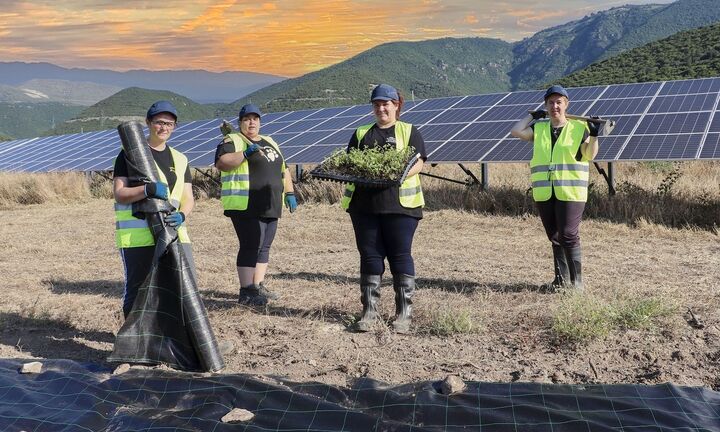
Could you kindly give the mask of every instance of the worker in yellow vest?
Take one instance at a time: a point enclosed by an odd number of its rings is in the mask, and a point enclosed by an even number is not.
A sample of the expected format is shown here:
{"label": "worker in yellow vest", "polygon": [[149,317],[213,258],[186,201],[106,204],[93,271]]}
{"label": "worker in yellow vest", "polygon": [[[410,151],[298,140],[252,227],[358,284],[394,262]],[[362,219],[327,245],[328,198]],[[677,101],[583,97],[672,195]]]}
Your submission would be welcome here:
{"label": "worker in yellow vest", "polygon": [[240,132],[227,134],[217,148],[215,158],[215,165],[221,172],[222,189],[221,196],[225,216],[230,217],[239,241],[239,249],[236,260],[236,266],[240,284],[239,297],[239,304],[262,306],[277,298],[277,294],[268,289],[264,283],[269,261],[269,252],[277,230],[278,220],[281,216],[283,203],[290,212],[294,212],[298,204],[295,196],[291,174],[285,163],[278,144],[270,136],[260,135],[261,113],[260,108],[253,104],[246,104],[240,109],[238,119]]}
{"label": "worker in yellow vest", "polygon": [[533,196],[547,236],[552,245],[555,277],[551,283],[542,286],[547,289],[555,290],[568,286],[582,291],[584,287],[582,276],[582,258],[579,231],[579,227],[587,198],[589,177],[589,162],[597,155],[599,124],[582,120],[567,119],[566,114],[570,101],[568,93],[562,86],[553,85],[544,94],[544,109],[535,111],[516,123],[510,132],[513,136],[533,143],[533,154],[530,164]]}
{"label": "worker in yellow vest", "polygon": [[354,148],[364,149],[379,148],[388,151],[399,151],[410,146],[421,156],[409,171],[405,181],[399,186],[384,188],[370,188],[349,184],[342,199],[342,207],[350,214],[360,258],[362,316],[357,325],[358,331],[368,332],[378,317],[377,304],[380,298],[380,285],[387,257],[393,279],[395,295],[396,315],[392,326],[397,333],[409,333],[411,324],[412,300],[415,289],[415,267],[411,251],[413,238],[422,214],[424,202],[419,175],[426,157],[425,143],[418,129],[411,124],[400,121],[403,99],[399,92],[390,85],[380,84],[373,89],[371,96],[372,107],[376,122],[359,127],[352,136],[348,145],[348,151]]}
{"label": "worker in yellow vest", "polygon": [[125,287],[123,301],[123,312],[126,318],[131,310],[139,288],[144,281],[151,268],[155,246],[154,238],[146,220],[132,217],[132,203],[151,197],[170,201],[176,210],[164,216],[165,223],[175,228],[193,273],[195,269],[189,237],[184,223],[194,207],[191,172],[187,157],[166,144],[176,126],[178,117],[176,109],[170,101],[157,101],[149,108],[146,115],[146,122],[149,132],[148,141],[161,181],[155,183],[139,184],[132,184],[128,176],[128,168],[124,150],[120,152],[115,160],[113,176],[113,190],[115,199],[116,229],[116,244],[120,251],[125,271]]}

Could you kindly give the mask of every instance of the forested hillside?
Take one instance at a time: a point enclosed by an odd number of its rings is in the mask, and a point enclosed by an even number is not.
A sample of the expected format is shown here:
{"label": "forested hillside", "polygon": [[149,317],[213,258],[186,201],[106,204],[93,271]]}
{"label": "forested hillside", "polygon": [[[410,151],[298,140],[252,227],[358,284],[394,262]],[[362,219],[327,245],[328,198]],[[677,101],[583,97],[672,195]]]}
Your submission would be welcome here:
{"label": "forested hillside", "polygon": [[566,86],[581,86],[637,82],[684,79],[720,76],[720,23],[708,27],[682,32],[667,38],[623,53],[617,56],[592,65],[587,68],[569,75],[558,82]]}
{"label": "forested hillside", "polygon": [[52,135],[108,129],[116,127],[120,122],[134,119],[143,120],[150,105],[158,100],[169,100],[177,107],[180,116],[179,121],[184,122],[195,120],[206,119],[215,117],[217,106],[199,104],[183,96],[165,90],[151,90],[132,87],[123,90],[82,111],[71,119],[46,132],[45,135]]}
{"label": "forested hillside", "polygon": [[445,38],[436,40],[417,42],[398,42],[381,45],[334,66],[270,86],[232,104],[221,112],[225,116],[236,115],[240,106],[249,101],[262,104],[266,111],[280,111],[292,109],[366,103],[369,92],[373,85],[382,82],[390,82],[406,93],[405,97],[427,98],[445,96],[451,94],[486,93],[506,88],[510,85],[507,73],[512,61],[511,44],[497,39],[470,38],[460,39]]}

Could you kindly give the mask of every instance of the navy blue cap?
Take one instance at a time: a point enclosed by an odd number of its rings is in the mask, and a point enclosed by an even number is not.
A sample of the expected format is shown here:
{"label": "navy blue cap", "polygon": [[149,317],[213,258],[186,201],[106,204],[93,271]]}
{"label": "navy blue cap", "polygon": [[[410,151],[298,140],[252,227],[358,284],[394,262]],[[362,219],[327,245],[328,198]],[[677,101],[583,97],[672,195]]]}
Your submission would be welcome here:
{"label": "navy blue cap", "polygon": [[255,114],[259,117],[263,117],[259,107],[253,104],[247,104],[243,106],[242,106],[239,112],[238,118],[241,119],[245,116],[251,114]]}
{"label": "navy blue cap", "polygon": [[558,94],[563,96],[569,99],[569,96],[566,90],[562,86],[558,85],[554,85],[547,89],[544,98],[546,100],[553,94]]}
{"label": "navy blue cap", "polygon": [[161,100],[154,103],[148,110],[146,116],[147,119],[150,119],[156,115],[164,112],[174,115],[176,122],[178,118],[177,110],[171,102],[165,100]]}
{"label": "navy blue cap", "polygon": [[373,89],[371,96],[371,102],[378,100],[382,100],[386,101],[391,100],[399,100],[399,95],[396,89],[390,85],[384,84],[380,84]]}

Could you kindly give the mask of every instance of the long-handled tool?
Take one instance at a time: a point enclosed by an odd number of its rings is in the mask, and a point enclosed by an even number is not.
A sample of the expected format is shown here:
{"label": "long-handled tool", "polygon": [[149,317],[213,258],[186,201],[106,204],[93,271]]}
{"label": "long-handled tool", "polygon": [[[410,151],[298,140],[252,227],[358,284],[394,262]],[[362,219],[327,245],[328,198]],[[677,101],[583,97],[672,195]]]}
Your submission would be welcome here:
{"label": "long-handled tool", "polygon": [[[602,124],[602,127],[599,132],[598,136],[607,136],[611,133],[617,123],[613,120],[609,119],[598,118],[586,116],[581,116],[569,114],[565,114],[566,118],[571,119],[579,120],[583,120],[594,123]],[[529,109],[528,113],[532,114],[534,111]]]}

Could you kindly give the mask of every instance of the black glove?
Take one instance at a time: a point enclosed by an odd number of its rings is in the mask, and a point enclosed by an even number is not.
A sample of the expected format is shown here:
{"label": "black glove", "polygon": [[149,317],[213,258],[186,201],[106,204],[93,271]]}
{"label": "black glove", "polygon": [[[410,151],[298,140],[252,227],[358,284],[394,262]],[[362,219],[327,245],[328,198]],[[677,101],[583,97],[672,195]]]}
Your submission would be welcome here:
{"label": "black glove", "polygon": [[543,109],[539,109],[530,113],[530,114],[534,120],[538,120],[546,117],[547,115],[547,111]]}
{"label": "black glove", "polygon": [[[587,125],[589,130],[589,136],[594,137],[598,137],[599,133],[603,126],[603,124],[602,123],[587,121]],[[590,116],[590,118],[594,119],[598,119],[601,117],[595,116]]]}

